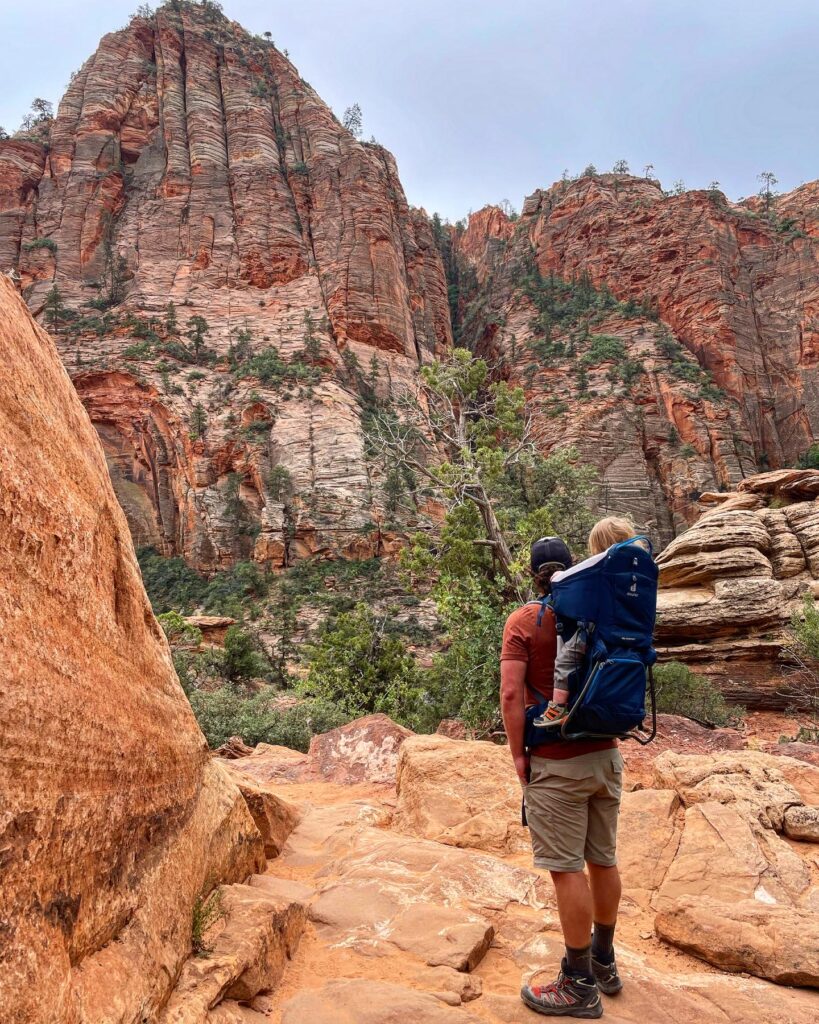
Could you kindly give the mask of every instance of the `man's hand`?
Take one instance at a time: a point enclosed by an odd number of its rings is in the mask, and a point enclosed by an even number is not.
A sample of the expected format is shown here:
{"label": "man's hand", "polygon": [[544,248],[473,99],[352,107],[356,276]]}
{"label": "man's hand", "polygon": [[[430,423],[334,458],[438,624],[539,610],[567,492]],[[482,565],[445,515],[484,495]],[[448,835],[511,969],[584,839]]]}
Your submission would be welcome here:
{"label": "man's hand", "polygon": [[513,756],[513,759],[516,772],[523,787],[529,783],[530,768],[530,758],[528,754],[524,753]]}

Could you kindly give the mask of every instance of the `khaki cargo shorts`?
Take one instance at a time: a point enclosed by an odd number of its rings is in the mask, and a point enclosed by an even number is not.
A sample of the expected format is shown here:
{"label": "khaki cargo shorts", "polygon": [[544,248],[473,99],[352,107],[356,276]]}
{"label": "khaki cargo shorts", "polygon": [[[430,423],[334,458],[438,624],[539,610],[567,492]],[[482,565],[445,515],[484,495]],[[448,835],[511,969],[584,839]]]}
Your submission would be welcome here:
{"label": "khaki cargo shorts", "polygon": [[607,749],[560,760],[532,756],[531,761],[531,777],[525,791],[526,810],[533,848],[535,866],[553,871],[570,872],[583,871],[584,861],[604,867],[614,866],[616,862],[616,835],[622,787],[623,759],[618,749]]}

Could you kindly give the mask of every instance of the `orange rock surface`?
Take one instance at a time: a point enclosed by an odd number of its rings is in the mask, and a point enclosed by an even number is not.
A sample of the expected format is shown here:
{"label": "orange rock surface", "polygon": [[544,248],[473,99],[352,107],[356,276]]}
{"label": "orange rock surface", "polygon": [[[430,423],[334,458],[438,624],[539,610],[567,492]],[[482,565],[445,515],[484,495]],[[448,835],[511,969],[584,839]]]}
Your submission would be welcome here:
{"label": "orange rock surface", "polygon": [[85,1024],[132,1021],[161,1007],[190,949],[192,904],[201,890],[223,881],[240,881],[264,864],[263,842],[236,787],[208,756],[206,744],[174,672],[168,647],[144,593],[125,519],[111,487],[100,443],[47,334],[37,327],[5,276],[0,278],[0,507],[0,659],[4,668],[0,690],[0,848],[3,951],[0,978],[1,1017],[9,1024]]}

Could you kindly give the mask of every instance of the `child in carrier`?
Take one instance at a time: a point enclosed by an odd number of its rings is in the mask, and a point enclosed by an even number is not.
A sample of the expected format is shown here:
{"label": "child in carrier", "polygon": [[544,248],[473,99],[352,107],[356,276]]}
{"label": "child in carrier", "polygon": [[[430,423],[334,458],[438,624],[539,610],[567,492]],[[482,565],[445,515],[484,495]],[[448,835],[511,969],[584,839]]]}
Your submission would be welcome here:
{"label": "child in carrier", "polygon": [[[555,662],[553,695],[542,715],[532,722],[536,727],[551,728],[560,726],[568,713],[569,690],[568,681],[571,674],[582,663],[586,650],[586,635],[579,630],[565,643],[560,636],[557,641],[557,654]],[[588,542],[590,560],[608,550],[612,545],[636,536],[636,531],[628,519],[614,516],[610,516],[600,520],[591,530]],[[578,563],[577,570],[583,569],[586,562]]]}

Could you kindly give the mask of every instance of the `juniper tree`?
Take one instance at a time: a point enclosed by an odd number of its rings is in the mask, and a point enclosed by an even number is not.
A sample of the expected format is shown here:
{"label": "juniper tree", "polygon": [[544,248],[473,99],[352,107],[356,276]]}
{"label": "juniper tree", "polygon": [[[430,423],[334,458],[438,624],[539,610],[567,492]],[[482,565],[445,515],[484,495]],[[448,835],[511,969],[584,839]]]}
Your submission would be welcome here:
{"label": "juniper tree", "polygon": [[189,425],[190,427],[190,436],[193,441],[205,436],[207,425],[207,416],[203,406],[200,401],[194,407],[191,413]]}

